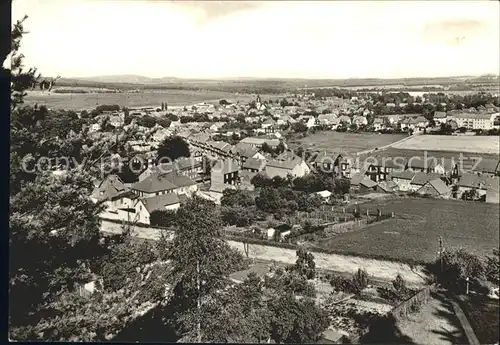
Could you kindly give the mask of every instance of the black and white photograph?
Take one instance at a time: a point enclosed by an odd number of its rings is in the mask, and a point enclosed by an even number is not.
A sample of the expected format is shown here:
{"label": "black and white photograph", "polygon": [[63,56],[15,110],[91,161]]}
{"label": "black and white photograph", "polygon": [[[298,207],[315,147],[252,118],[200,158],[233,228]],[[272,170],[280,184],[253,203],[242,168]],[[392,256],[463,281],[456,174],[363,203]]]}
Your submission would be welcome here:
{"label": "black and white photograph", "polygon": [[10,78],[8,262],[8,341],[17,342],[244,343],[263,344],[417,344],[422,345],[499,344],[500,148],[500,3],[496,1],[277,1],[99,0],[10,0],[11,22],[6,25],[7,43],[2,51],[1,75]]}

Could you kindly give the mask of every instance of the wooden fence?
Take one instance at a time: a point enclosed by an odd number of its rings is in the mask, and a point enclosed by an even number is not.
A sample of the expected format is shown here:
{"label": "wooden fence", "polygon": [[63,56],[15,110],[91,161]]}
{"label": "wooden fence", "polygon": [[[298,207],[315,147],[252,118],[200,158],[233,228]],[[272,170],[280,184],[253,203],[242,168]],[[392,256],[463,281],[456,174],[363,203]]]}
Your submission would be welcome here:
{"label": "wooden fence", "polygon": [[431,292],[434,288],[434,284],[421,290],[416,294],[407,300],[402,302],[396,306],[391,310],[390,315],[398,322],[408,318],[408,315],[415,312],[417,310],[423,305],[429,302]]}

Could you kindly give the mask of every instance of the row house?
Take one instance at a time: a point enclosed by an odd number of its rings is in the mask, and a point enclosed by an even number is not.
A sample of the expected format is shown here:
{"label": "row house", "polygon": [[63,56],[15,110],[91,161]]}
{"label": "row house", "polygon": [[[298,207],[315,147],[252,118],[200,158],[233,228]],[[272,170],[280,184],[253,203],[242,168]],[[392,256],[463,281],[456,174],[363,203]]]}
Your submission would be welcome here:
{"label": "row house", "polygon": [[157,172],[150,175],[141,181],[132,184],[131,190],[140,197],[149,197],[172,193],[182,195],[190,196],[198,190],[197,183],[186,176],[173,172],[167,173]]}
{"label": "row house", "polygon": [[155,165],[156,166],[150,166],[143,172],[139,176],[139,182],[156,173],[169,173],[173,172],[187,177],[194,181],[200,181],[201,175],[204,171],[202,162],[198,160],[193,157],[188,158],[186,157],[181,157],[173,162]]}
{"label": "row house", "polygon": [[471,113],[463,112],[449,117],[457,123],[458,127],[463,127],[469,129],[473,129],[490,130],[495,128],[499,128],[499,126],[495,124],[497,120],[500,116],[500,113],[487,114],[485,113]]}
{"label": "row house", "polygon": [[246,137],[240,141],[240,143],[247,144],[249,145],[260,149],[264,143],[267,143],[270,147],[275,148],[279,145],[280,141],[279,139],[271,139],[263,137]]}

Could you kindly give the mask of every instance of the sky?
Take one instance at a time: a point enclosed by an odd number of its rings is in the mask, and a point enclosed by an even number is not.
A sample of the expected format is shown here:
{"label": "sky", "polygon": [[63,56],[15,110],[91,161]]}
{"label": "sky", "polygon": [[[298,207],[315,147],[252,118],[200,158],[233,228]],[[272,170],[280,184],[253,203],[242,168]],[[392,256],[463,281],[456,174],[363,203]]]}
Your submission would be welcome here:
{"label": "sky", "polygon": [[499,74],[500,48],[500,7],[497,1],[364,1],[291,1],[234,2],[219,1],[75,0],[12,0],[12,22],[28,14],[25,27],[30,33],[23,38],[21,49],[26,58],[25,66],[35,66],[45,76],[82,77],[109,75],[139,75],[149,77],[212,78],[245,77],[273,78],[384,78],[461,76],[466,75]]}

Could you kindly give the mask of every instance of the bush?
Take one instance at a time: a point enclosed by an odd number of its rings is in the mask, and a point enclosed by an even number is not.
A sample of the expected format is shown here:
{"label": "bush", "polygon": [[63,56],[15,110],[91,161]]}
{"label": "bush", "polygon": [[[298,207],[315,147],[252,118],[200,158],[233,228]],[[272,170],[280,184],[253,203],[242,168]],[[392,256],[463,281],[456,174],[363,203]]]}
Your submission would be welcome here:
{"label": "bush", "polygon": [[354,293],[358,293],[360,292],[369,285],[369,281],[367,272],[363,269],[358,269],[358,270],[354,275],[352,279],[352,285],[353,291]]}

